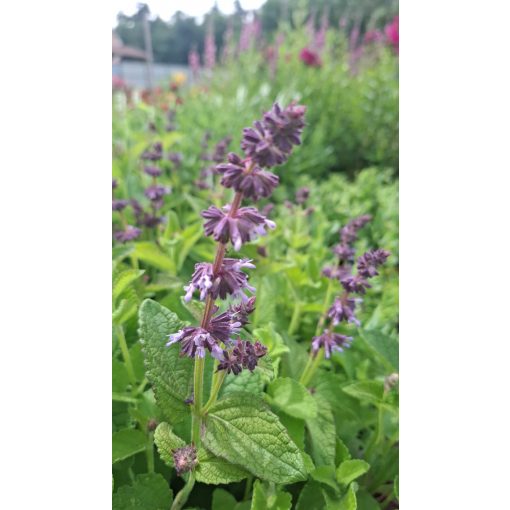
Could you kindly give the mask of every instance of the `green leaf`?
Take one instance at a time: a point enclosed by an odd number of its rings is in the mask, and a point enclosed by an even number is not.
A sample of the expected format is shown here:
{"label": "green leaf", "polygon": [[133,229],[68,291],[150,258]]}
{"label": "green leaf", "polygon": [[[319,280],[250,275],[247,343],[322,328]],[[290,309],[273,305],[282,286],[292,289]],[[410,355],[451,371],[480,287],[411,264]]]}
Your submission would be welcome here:
{"label": "green leaf", "polygon": [[140,307],[139,316],[139,332],[146,364],[146,374],[153,387],[156,399],[166,421],[174,424],[182,420],[190,412],[189,407],[184,401],[189,397],[192,388],[193,368],[193,362],[190,358],[179,356],[180,346],[175,344],[167,348],[165,344],[168,339],[168,334],[174,333],[180,329],[183,325],[174,313],[152,300],[145,300]]}
{"label": "green leaf", "polygon": [[167,510],[171,507],[173,500],[173,494],[167,483],[161,474],[151,473],[153,474],[142,474],[137,476],[132,486],[122,486],[113,494],[112,501],[112,510]]}
{"label": "green leaf", "polygon": [[290,378],[278,378],[269,385],[268,390],[268,394],[270,398],[270,402],[291,416],[297,418],[304,419],[315,418],[318,413],[318,409],[316,401],[310,394],[306,388],[298,382]]}
{"label": "green leaf", "polygon": [[335,490],[339,489],[336,479],[335,474],[335,470],[334,466],[329,465],[325,466],[320,466],[310,473],[312,478],[316,481],[329,486]]}
{"label": "green leaf", "polygon": [[185,441],[173,433],[169,424],[165,422],[163,422],[158,425],[154,434],[154,441],[158,450],[158,452],[162,460],[170,467],[174,467],[174,463],[173,459],[172,450],[185,446]]}
{"label": "green leaf", "polygon": [[129,384],[129,377],[126,369],[125,364],[116,359],[112,359],[112,392],[123,392]]}
{"label": "green leaf", "polygon": [[394,492],[395,496],[399,501],[399,475],[396,475],[394,481]]}
{"label": "green leaf", "polygon": [[126,244],[128,245],[119,245],[112,248],[112,260],[117,262],[120,261],[129,255],[133,252],[134,248],[132,245]]}
{"label": "green leaf", "polygon": [[336,429],[333,414],[329,405],[325,400],[315,397],[318,404],[318,415],[314,418],[306,420],[306,425],[309,432],[309,437],[311,446],[312,456],[317,465],[335,465],[336,439]]}
{"label": "green leaf", "polygon": [[145,434],[139,430],[133,429],[124,429],[117,432],[112,435],[112,463],[118,462],[144,450],[146,445],[147,440]]}
{"label": "green leaf", "polygon": [[278,416],[282,424],[283,424],[292,440],[293,440],[300,449],[304,450],[305,424],[303,420],[292,417],[281,411],[277,411],[276,413]]}
{"label": "green leaf", "polygon": [[342,462],[351,458],[352,457],[350,452],[348,448],[345,444],[341,439],[337,437],[336,440],[336,454],[335,456],[336,460],[336,464],[338,464]]}
{"label": "green leaf", "polygon": [[342,484],[347,485],[356,479],[364,474],[370,469],[370,465],[363,460],[359,459],[350,459],[342,462],[336,471],[336,478],[338,482]]}
{"label": "green leaf", "polygon": [[259,371],[250,372],[249,370],[244,370],[237,375],[229,374],[226,377],[222,387],[222,396],[227,396],[233,393],[244,392],[258,394],[262,393],[264,386],[264,382],[263,382]]}
{"label": "green leaf", "polygon": [[255,329],[253,332],[253,337],[259,340],[268,348],[268,351],[272,359],[275,360],[280,357],[285,353],[289,352],[289,347],[285,345],[285,344],[280,334],[275,331],[273,323],[269,323],[268,325],[262,328]]}
{"label": "green leaf", "polygon": [[306,479],[306,470],[302,456],[298,448],[290,438],[285,429],[276,416],[267,407],[262,400],[252,394],[238,393],[218,402],[211,408],[205,422],[205,433],[203,437],[204,446],[216,455],[226,459],[233,463],[239,463],[253,474],[259,478],[281,484],[289,483]]}
{"label": "green leaf", "polygon": [[124,291],[123,295],[123,299],[121,299],[114,311],[112,313],[112,320],[115,324],[120,325],[126,322],[130,319],[135,315],[138,308],[139,299],[136,293],[133,288],[129,288]]}
{"label": "green leaf", "polygon": [[144,241],[142,242],[135,243],[135,249],[133,253],[138,259],[158,269],[174,274],[176,273],[176,266],[173,260],[160,248],[153,242]]}
{"label": "green leaf", "polygon": [[235,498],[230,493],[223,489],[219,488],[214,490],[212,498],[212,505],[211,510],[220,510],[235,509],[237,502]]}
{"label": "green leaf", "polygon": [[[342,498],[339,501],[335,498],[328,497],[328,495],[325,491],[324,493],[326,501],[326,506],[327,510],[357,510],[357,500],[355,491],[353,485],[351,484]],[[360,510],[365,510],[363,509],[360,508]]]}
{"label": "green leaf", "polygon": [[198,464],[195,471],[197,481],[208,484],[226,484],[242,480],[250,475],[245,469],[222,458],[216,456],[212,453],[203,448],[199,448],[197,456],[198,458]]}
{"label": "green leaf", "polygon": [[399,347],[398,340],[377,330],[359,330],[361,336],[368,346],[386,361],[393,370],[398,370],[399,362]]}
{"label": "green leaf", "polygon": [[301,491],[297,503],[296,510],[324,510],[325,506],[325,502],[323,494],[320,485],[316,482],[311,481],[307,482]]}
{"label": "green leaf", "polygon": [[142,270],[129,269],[124,271],[123,271],[115,277],[112,286],[112,295],[114,300],[116,300],[130,284],[142,275],[146,271]]}
{"label": "green leaf", "polygon": [[360,488],[356,494],[357,503],[360,510],[381,510],[381,507],[377,500],[372,497],[366,490]]}
{"label": "green leaf", "polygon": [[260,482],[259,480],[256,480],[253,487],[253,495],[252,499],[251,510],[290,510],[292,502],[292,498],[289,493],[279,490],[274,487],[268,487]]}
{"label": "green leaf", "polygon": [[361,381],[343,387],[342,390],[346,393],[360,400],[367,401],[373,403],[382,403],[384,391],[384,384],[380,381]]}

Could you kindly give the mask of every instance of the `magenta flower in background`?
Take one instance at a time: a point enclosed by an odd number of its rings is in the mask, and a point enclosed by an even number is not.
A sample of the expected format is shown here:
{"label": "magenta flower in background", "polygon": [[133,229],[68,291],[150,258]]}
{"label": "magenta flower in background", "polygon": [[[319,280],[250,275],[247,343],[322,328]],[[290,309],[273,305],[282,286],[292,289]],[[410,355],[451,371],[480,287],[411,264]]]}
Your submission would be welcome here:
{"label": "magenta flower in background", "polygon": [[387,40],[393,47],[396,53],[399,54],[399,17],[398,15],[394,17],[392,22],[385,27],[385,33]]}
{"label": "magenta flower in background", "polygon": [[299,55],[300,60],[306,65],[310,67],[320,67],[322,64],[321,60],[318,54],[312,50],[308,48],[303,48]]}
{"label": "magenta flower in background", "polygon": [[204,43],[204,61],[206,69],[213,69],[215,66],[216,60],[215,62],[216,56],[216,47],[214,37],[214,31],[213,24],[210,22],[207,32]]}
{"label": "magenta flower in background", "polygon": [[193,78],[196,79],[200,70],[200,58],[198,53],[194,47],[189,53],[188,56],[188,63],[192,72]]}
{"label": "magenta flower in background", "polygon": [[364,42],[367,44],[376,44],[381,42],[385,39],[383,33],[378,30],[370,30],[365,33],[364,38]]}

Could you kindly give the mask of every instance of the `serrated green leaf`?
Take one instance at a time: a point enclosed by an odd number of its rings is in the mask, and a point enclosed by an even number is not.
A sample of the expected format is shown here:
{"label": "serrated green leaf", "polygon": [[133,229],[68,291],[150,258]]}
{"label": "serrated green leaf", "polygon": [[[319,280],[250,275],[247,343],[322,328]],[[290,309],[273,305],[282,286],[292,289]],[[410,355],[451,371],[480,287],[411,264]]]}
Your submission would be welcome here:
{"label": "serrated green leaf", "polygon": [[302,456],[297,446],[293,443],[284,427],[263,401],[252,394],[241,393],[231,395],[225,399],[218,402],[211,408],[205,422],[205,433],[203,437],[204,446],[216,455],[226,459],[233,463],[240,463],[246,469],[259,478],[277,483],[284,484],[306,479],[306,471]]}
{"label": "serrated green leaf", "polygon": [[173,260],[160,248],[152,242],[146,241],[135,243],[135,248],[133,254],[135,256],[140,260],[158,269],[174,274],[176,273],[176,266]]}
{"label": "serrated green leaf", "polygon": [[290,510],[292,502],[292,498],[290,494],[281,490],[279,490],[274,487],[268,487],[258,480],[256,480],[253,487],[253,495],[252,499],[251,510]]}
{"label": "serrated green leaf", "polygon": [[183,325],[174,313],[152,300],[145,300],[140,307],[139,316],[139,332],[146,365],[146,374],[153,387],[156,399],[166,421],[174,424],[182,420],[190,412],[189,407],[185,402],[191,393],[193,373],[193,362],[190,358],[179,356],[180,346],[176,344],[169,347],[165,345],[169,334],[174,333],[180,329]]}
{"label": "serrated green leaf", "polygon": [[112,295],[114,300],[116,300],[130,284],[142,275],[146,271],[142,270],[128,269],[115,276],[112,286]]}
{"label": "serrated green leaf", "polygon": [[154,434],[154,441],[161,459],[170,467],[174,467],[174,463],[172,454],[172,450],[185,446],[185,441],[173,433],[169,423],[163,422],[158,425]]}
{"label": "serrated green leaf", "polygon": [[342,390],[346,393],[358,399],[369,402],[376,403],[383,402],[384,386],[381,381],[361,381],[343,387]]}
{"label": "serrated green leaf", "polygon": [[241,467],[215,455],[203,448],[199,448],[197,456],[198,458],[198,464],[195,470],[196,480],[203,483],[216,485],[220,484],[224,484],[241,481],[251,474]]}
{"label": "serrated green leaf", "polygon": [[323,494],[320,485],[316,482],[311,481],[307,482],[301,491],[297,503],[296,510],[324,510],[325,506],[325,502]]}
{"label": "serrated green leaf", "polygon": [[298,382],[290,378],[278,378],[269,385],[268,390],[268,394],[270,398],[270,402],[292,417],[303,419],[310,419],[316,417],[318,413],[318,409],[316,401],[310,394],[306,388]]}
{"label": "serrated green leaf", "polygon": [[144,433],[139,430],[133,429],[125,429],[115,432],[112,436],[112,463],[118,462],[144,450],[146,443],[146,437]]}
{"label": "serrated green leaf", "polygon": [[318,404],[318,415],[314,418],[306,420],[306,426],[309,432],[309,436],[312,454],[313,458],[317,466],[324,465],[334,465],[335,461],[336,441],[336,429],[333,414],[329,405],[325,400],[315,396]]}
{"label": "serrated green leaf", "polygon": [[233,393],[244,392],[258,394],[262,393],[264,386],[260,373],[256,369],[253,373],[248,370],[244,370],[237,375],[231,374],[227,375],[222,386],[222,396],[227,396]]}
{"label": "serrated green leaf", "polygon": [[132,486],[121,486],[112,497],[112,510],[167,510],[171,507],[173,500],[173,494],[167,483],[161,474],[151,473],[153,474],[142,474],[137,476]]}
{"label": "serrated green leaf", "polygon": [[339,466],[336,471],[336,479],[340,484],[347,485],[356,479],[364,474],[370,469],[370,465],[363,460],[359,459],[350,459],[342,462]]}

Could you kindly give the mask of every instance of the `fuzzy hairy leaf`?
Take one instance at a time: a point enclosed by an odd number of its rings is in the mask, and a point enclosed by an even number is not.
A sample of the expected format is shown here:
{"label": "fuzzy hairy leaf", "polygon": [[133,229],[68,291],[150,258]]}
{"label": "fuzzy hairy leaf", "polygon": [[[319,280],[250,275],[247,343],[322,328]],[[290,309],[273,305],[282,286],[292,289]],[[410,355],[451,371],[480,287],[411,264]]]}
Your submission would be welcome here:
{"label": "fuzzy hairy leaf", "polygon": [[306,425],[309,433],[312,455],[315,462],[318,466],[325,465],[335,465],[336,439],[336,428],[333,414],[329,405],[325,400],[315,396],[318,406],[318,413],[316,417],[306,420]]}
{"label": "fuzzy hairy leaf", "polygon": [[139,316],[139,333],[145,360],[147,377],[152,384],[157,402],[167,422],[174,424],[182,420],[189,412],[189,406],[184,402],[189,396],[191,391],[193,374],[193,362],[189,357],[179,357],[180,346],[175,344],[169,347],[165,345],[168,334],[174,333],[184,326],[174,313],[152,300],[145,300],[140,307]]}
{"label": "fuzzy hairy leaf", "polygon": [[142,474],[137,476],[132,486],[121,486],[117,492],[113,494],[112,501],[112,510],[168,510],[172,504],[173,498],[173,494],[167,483],[161,474],[151,473],[153,474]]}
{"label": "fuzzy hairy leaf", "polygon": [[268,390],[268,394],[270,398],[270,402],[292,417],[303,419],[308,419],[315,418],[318,413],[318,409],[316,401],[310,394],[305,387],[293,379],[289,378],[278,378],[269,385]]}
{"label": "fuzzy hairy leaf", "polygon": [[336,478],[338,482],[342,484],[347,485],[354,480],[359,477],[366,473],[370,468],[369,464],[363,460],[359,459],[349,459],[351,460],[346,460],[340,464],[336,471]]}
{"label": "fuzzy hairy leaf", "polygon": [[112,463],[118,462],[144,450],[146,443],[146,437],[144,433],[139,430],[133,429],[125,429],[115,432],[112,436]]}
{"label": "fuzzy hairy leaf", "polygon": [[297,446],[293,443],[284,427],[263,401],[252,394],[240,393],[231,395],[225,399],[218,402],[211,408],[205,422],[205,432],[203,436],[204,446],[213,453],[228,460],[233,463],[241,462],[243,467],[259,478],[277,483],[284,484],[306,479],[306,470],[302,456]]}
{"label": "fuzzy hairy leaf", "polygon": [[197,481],[208,484],[225,484],[235,482],[242,480],[251,474],[240,466],[232,463],[222,458],[216,456],[212,453],[203,448],[199,448],[198,453],[198,464],[195,471]]}
{"label": "fuzzy hairy leaf", "polygon": [[292,501],[292,496],[288,493],[273,487],[268,487],[257,479],[254,484],[251,510],[290,510]]}
{"label": "fuzzy hairy leaf", "polygon": [[114,300],[116,300],[130,284],[142,275],[146,271],[142,270],[129,269],[123,271],[115,276],[114,280],[112,284],[112,295]]}
{"label": "fuzzy hairy leaf", "polygon": [[228,374],[226,377],[221,390],[223,396],[227,396],[233,393],[244,392],[258,394],[262,393],[264,387],[264,383],[258,370],[251,372],[248,370],[243,370],[240,374],[236,375],[232,374]]}

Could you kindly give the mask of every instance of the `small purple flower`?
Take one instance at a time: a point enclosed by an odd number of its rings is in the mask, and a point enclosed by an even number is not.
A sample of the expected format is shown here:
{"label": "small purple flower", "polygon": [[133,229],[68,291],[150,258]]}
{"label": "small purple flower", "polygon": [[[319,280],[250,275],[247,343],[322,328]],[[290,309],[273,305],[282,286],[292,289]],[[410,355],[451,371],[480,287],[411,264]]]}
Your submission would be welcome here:
{"label": "small purple flower", "polygon": [[243,368],[253,371],[258,364],[258,360],[267,353],[267,348],[257,340],[254,344],[248,341],[237,340],[234,347],[231,352],[224,351],[223,355],[223,359],[218,366],[218,370],[226,370],[229,374],[231,371],[235,375],[239,374]]}
{"label": "small purple flower", "polygon": [[177,169],[182,164],[183,158],[182,154],[180,153],[172,152],[174,153],[169,153],[167,157],[169,161],[171,161],[175,166]]}
{"label": "small purple flower", "polygon": [[186,291],[185,300],[189,301],[196,290],[200,291],[200,300],[204,300],[207,294],[210,294],[213,299],[219,298],[224,299],[229,295],[245,300],[247,299],[244,293],[244,289],[254,292],[255,288],[249,285],[247,275],[240,269],[245,268],[256,268],[249,259],[237,259],[225,258],[217,275],[213,278],[213,265],[209,263],[199,263],[195,265],[195,269],[190,284],[184,287]]}
{"label": "small purple flower", "polygon": [[344,321],[356,324],[358,326],[360,326],[360,322],[355,316],[355,312],[356,304],[361,301],[359,298],[352,298],[348,296],[336,297],[332,306],[329,308],[327,316],[331,319],[332,325],[335,326]]}
{"label": "small purple flower", "polygon": [[227,351],[223,351],[223,359],[218,365],[217,371],[225,370],[227,374],[233,373],[234,375],[238,375],[242,370],[242,364],[236,355]]}
{"label": "small purple flower", "polygon": [[177,342],[181,342],[181,356],[185,355],[192,358],[196,355],[203,358],[207,349],[213,356],[219,360],[223,360],[223,350],[218,343],[221,342],[226,345],[231,345],[234,341],[230,336],[237,335],[241,326],[240,321],[233,321],[231,314],[227,311],[211,319],[207,328],[197,327],[186,327],[174,334],[168,335],[169,340],[166,344],[167,347]]}
{"label": "small purple flower", "polygon": [[113,199],[112,202],[112,210],[115,211],[121,211],[130,203],[126,200],[116,199]]}
{"label": "small purple flower", "polygon": [[357,264],[358,274],[363,277],[368,278],[374,277],[379,274],[377,270],[378,266],[383,264],[389,256],[390,254],[388,251],[381,249],[371,251],[367,252],[358,258]]}
{"label": "small purple flower", "polygon": [[340,234],[341,242],[344,244],[351,244],[357,240],[358,229],[359,230],[367,224],[373,218],[369,215],[363,215],[359,217],[352,220],[345,226],[341,230]]}
{"label": "small purple flower", "polygon": [[200,214],[207,220],[204,224],[204,229],[207,236],[212,236],[215,240],[224,244],[231,241],[236,251],[240,249],[242,244],[255,239],[259,236],[267,235],[266,228],[274,229],[276,224],[262,216],[256,208],[250,207],[241,207],[232,215],[230,215],[230,206],[228,205],[221,210],[214,206],[211,206]]}
{"label": "small purple flower", "polygon": [[261,169],[257,166],[249,170],[246,164],[240,157],[233,153],[228,154],[228,163],[216,166],[217,172],[223,174],[221,184],[228,188],[232,188],[236,191],[243,192],[245,197],[250,198],[256,201],[260,199],[269,197],[279,182],[279,177],[272,173]]}
{"label": "small purple flower", "polygon": [[325,356],[328,360],[330,358],[332,351],[343,352],[344,349],[350,347],[353,338],[336,333],[326,330],[322,335],[314,337],[312,343],[312,352],[316,355],[322,346],[324,348]]}
{"label": "small purple flower", "polygon": [[232,136],[227,136],[218,142],[216,146],[213,154],[211,160],[217,163],[220,163],[225,160],[225,156],[228,146],[232,140]]}
{"label": "small purple flower", "polygon": [[360,274],[356,275],[352,275],[348,276],[341,280],[342,285],[346,291],[352,293],[365,294],[366,290],[367,289],[372,287],[365,278],[364,278]]}
{"label": "small purple flower", "polygon": [[152,145],[152,147],[146,150],[142,153],[141,158],[143,160],[154,161],[158,161],[162,159],[163,148],[161,142],[157,142]]}
{"label": "small purple flower", "polygon": [[143,225],[149,228],[154,228],[156,227],[163,222],[163,217],[158,216],[151,214],[145,213],[143,219]]}
{"label": "small purple flower", "polygon": [[338,258],[340,262],[344,262],[351,263],[354,261],[355,249],[350,246],[351,245],[345,244],[339,244],[334,246],[333,251]]}
{"label": "small purple flower", "polygon": [[246,155],[251,158],[262,167],[270,167],[281,164],[286,161],[289,156],[293,146],[301,143],[300,135],[304,126],[304,114],[306,110],[306,106],[291,104],[283,110],[276,102],[270,111],[264,114],[262,121],[255,121],[252,127],[243,129],[243,138],[241,142],[241,146]]}
{"label": "small purple flower", "polygon": [[114,238],[118,241],[124,243],[131,241],[137,238],[141,233],[140,229],[130,225],[127,225],[123,231],[118,231],[114,233]]}
{"label": "small purple flower", "polygon": [[327,266],[323,268],[322,272],[323,276],[324,276],[330,279],[335,279],[340,281],[346,277],[350,274],[350,268],[345,266],[340,265],[340,266],[337,265],[333,266]]}
{"label": "small purple flower", "polygon": [[253,296],[245,301],[241,301],[239,304],[233,305],[229,308],[229,311],[233,319],[234,319],[240,322],[242,327],[243,326],[249,323],[248,317],[255,309],[255,303],[257,297]]}
{"label": "small purple flower", "polygon": [[117,188],[118,184],[117,180],[116,179],[112,179],[112,190]]}
{"label": "small purple flower", "polygon": [[170,192],[169,188],[159,185],[153,185],[146,188],[144,193],[147,198],[148,198],[152,201],[156,201],[161,199],[166,195],[170,193]]}
{"label": "small purple flower", "polygon": [[158,167],[154,166],[145,166],[144,168],[144,172],[148,175],[152,177],[158,177],[162,174],[162,170]]}
{"label": "small purple flower", "polygon": [[177,473],[179,476],[194,469],[198,462],[197,457],[197,451],[194,445],[186,445],[186,446],[172,450],[172,454],[175,468]]}
{"label": "small purple flower", "polygon": [[295,195],[295,199],[298,204],[304,204],[309,197],[310,192],[309,188],[305,187],[301,187],[303,188],[298,189]]}

